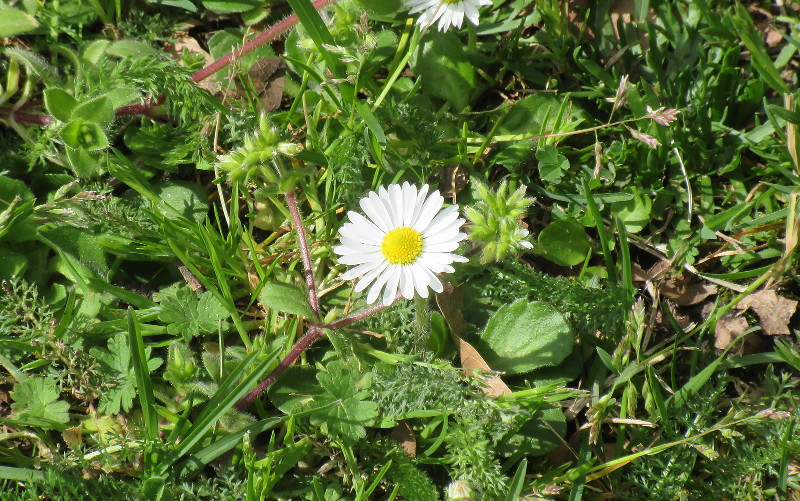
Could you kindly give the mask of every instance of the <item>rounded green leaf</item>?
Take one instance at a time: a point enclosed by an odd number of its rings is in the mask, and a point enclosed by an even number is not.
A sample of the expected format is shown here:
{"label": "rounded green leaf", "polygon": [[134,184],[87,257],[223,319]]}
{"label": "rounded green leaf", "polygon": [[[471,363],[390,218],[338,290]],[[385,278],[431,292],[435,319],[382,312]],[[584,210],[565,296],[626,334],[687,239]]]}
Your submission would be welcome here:
{"label": "rounded green leaf", "polygon": [[[620,218],[625,224],[627,231],[634,233],[640,232],[647,226],[649,222],[653,204],[652,200],[645,193],[638,193],[631,199],[624,202],[619,202],[612,205],[612,213]],[[713,238],[717,237],[712,234]]]}
{"label": "rounded green leaf", "polygon": [[262,290],[259,296],[259,302],[266,307],[282,312],[301,316],[311,318],[315,317],[310,305],[307,293],[299,287],[294,285],[280,282],[273,282],[265,285]]}
{"label": "rounded green leaf", "polygon": [[0,38],[8,38],[31,31],[39,26],[38,21],[32,16],[19,10],[11,8],[0,9]]}
{"label": "rounded green leaf", "polygon": [[538,244],[545,257],[557,264],[564,266],[573,266],[583,262],[591,246],[587,238],[583,225],[572,219],[561,219],[553,222],[541,231],[538,238]]}
{"label": "rounded green leaf", "polygon": [[464,52],[464,45],[454,33],[428,32],[421,45],[421,51],[413,68],[414,72],[422,78],[422,90],[429,94],[449,101],[457,111],[461,111],[468,105],[475,86],[475,70]]}
{"label": "rounded green leaf", "polygon": [[492,369],[511,374],[525,373],[541,367],[557,365],[567,357],[573,349],[574,337],[571,327],[563,316],[550,303],[532,302],[521,299],[512,304],[501,307],[488,322],[478,345],[478,349],[483,358]]}
{"label": "rounded green leaf", "polygon": [[75,149],[94,151],[106,148],[109,144],[107,137],[98,124],[93,122],[88,122],[80,118],[76,118],[67,123],[59,132],[59,135],[66,145]]}
{"label": "rounded green leaf", "polygon": [[47,111],[55,118],[60,121],[65,122],[70,120],[73,110],[76,106],[77,102],[74,97],[62,89],[53,87],[44,90],[44,101]]}

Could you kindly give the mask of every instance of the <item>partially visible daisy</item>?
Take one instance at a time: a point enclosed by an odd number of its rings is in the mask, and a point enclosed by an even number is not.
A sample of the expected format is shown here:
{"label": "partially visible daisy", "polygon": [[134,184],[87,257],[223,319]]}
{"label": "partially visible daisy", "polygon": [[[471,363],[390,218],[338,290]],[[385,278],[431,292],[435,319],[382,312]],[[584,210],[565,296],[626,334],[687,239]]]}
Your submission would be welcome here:
{"label": "partially visible daisy", "polygon": [[341,244],[334,249],[341,263],[354,266],[343,274],[345,281],[361,277],[354,288],[357,292],[371,286],[366,299],[369,304],[374,303],[381,294],[383,305],[390,305],[398,293],[411,300],[415,293],[424,298],[428,298],[428,288],[440,293],[444,288],[436,273],[453,272],[452,262],[467,262],[466,258],[452,253],[466,236],[460,229],[465,220],[460,218],[457,204],[441,210],[445,198],[437,191],[428,194],[429,188],[426,184],[420,190],[406,182],[402,185],[396,184],[379,188],[378,193],[371,192],[359,202],[367,217],[353,211],[348,212],[349,221],[340,228]]}
{"label": "partially visible daisy", "polygon": [[460,28],[465,17],[473,24],[477,25],[479,22],[479,7],[492,4],[492,0],[404,0],[404,5],[411,9],[410,14],[421,13],[417,21],[417,23],[424,27],[430,26],[438,20],[438,30],[444,32],[451,26]]}

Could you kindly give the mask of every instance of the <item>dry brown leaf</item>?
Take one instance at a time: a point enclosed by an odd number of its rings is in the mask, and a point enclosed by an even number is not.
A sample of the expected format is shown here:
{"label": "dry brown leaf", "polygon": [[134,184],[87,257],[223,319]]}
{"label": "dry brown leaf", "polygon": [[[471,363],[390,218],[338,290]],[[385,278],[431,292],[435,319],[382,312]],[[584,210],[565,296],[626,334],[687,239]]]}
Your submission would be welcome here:
{"label": "dry brown leaf", "polygon": [[404,451],[411,457],[415,457],[416,455],[417,444],[414,432],[406,420],[400,420],[390,433],[390,437],[400,444]]}
{"label": "dry brown leaf", "polygon": [[743,299],[740,303],[736,305],[736,308],[742,310],[752,309],[759,318],[764,333],[770,335],[787,335],[791,334],[788,324],[792,316],[795,312],[797,308],[798,302],[779,296],[773,289],[766,289],[750,295]]}
{"label": "dry brown leaf", "polygon": [[[463,304],[463,291],[461,287],[454,288],[447,283],[444,291],[436,296],[438,306],[449,327],[453,338],[457,346],[462,368],[469,372],[474,370],[493,371],[479,353],[472,345],[462,339],[461,334],[465,330],[467,325],[462,316],[460,308]],[[483,389],[485,394],[490,397],[511,393],[510,388],[497,376],[491,376],[486,379],[486,384]]]}
{"label": "dry brown leaf", "polygon": [[717,320],[715,328],[715,348],[722,350],[726,349],[731,343],[750,326],[744,317],[726,314]]}
{"label": "dry brown leaf", "polygon": [[697,283],[686,285],[678,284],[671,280],[663,284],[661,288],[661,293],[666,297],[670,299],[679,306],[687,306],[697,304],[701,302],[708,297],[717,293],[717,289],[716,285],[704,283]]}

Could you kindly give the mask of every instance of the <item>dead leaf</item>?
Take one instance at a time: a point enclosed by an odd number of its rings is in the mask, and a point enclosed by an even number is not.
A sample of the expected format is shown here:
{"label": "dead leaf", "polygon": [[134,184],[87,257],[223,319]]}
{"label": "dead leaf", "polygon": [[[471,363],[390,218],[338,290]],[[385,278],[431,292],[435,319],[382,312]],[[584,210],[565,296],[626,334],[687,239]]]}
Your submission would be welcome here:
{"label": "dead leaf", "polygon": [[680,284],[672,280],[668,280],[661,288],[661,293],[665,296],[680,306],[687,306],[697,304],[701,302],[708,297],[717,293],[717,289],[716,285],[704,283],[700,282],[686,285]]}
{"label": "dead leaf", "polygon": [[798,302],[779,296],[773,289],[765,289],[748,296],[735,306],[736,308],[742,310],[752,309],[759,318],[764,333],[768,335],[789,335],[791,332],[788,325],[791,318],[797,308]]}
{"label": "dead leaf", "polygon": [[726,349],[729,345],[749,327],[747,320],[743,317],[734,315],[727,313],[717,320],[715,328],[715,348],[722,350]]}
{"label": "dead leaf", "polygon": [[83,428],[82,423],[80,425],[65,429],[62,433],[65,442],[72,450],[79,450],[82,444]]}
{"label": "dead leaf", "polygon": [[[446,284],[444,291],[436,296],[438,306],[450,329],[452,337],[456,343],[461,362],[461,366],[469,373],[476,370],[491,372],[492,370],[479,353],[472,345],[462,339],[461,334],[467,327],[460,310],[463,305],[463,290],[460,286],[453,288],[450,284]],[[483,389],[485,394],[490,397],[511,393],[510,388],[496,375],[487,378]]]}
{"label": "dead leaf", "polygon": [[399,443],[405,452],[411,457],[416,457],[416,448],[417,444],[414,432],[406,420],[400,420],[390,433],[390,437]]}

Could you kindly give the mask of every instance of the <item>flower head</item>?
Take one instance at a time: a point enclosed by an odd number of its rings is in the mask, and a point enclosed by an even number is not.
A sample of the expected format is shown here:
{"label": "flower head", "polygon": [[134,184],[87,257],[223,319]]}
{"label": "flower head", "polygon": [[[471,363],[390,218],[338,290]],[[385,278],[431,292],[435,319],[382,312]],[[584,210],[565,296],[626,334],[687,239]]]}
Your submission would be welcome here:
{"label": "flower head", "polygon": [[398,292],[405,298],[412,299],[415,293],[424,298],[428,297],[428,287],[439,293],[444,289],[436,273],[454,272],[451,263],[456,262],[466,262],[467,258],[451,253],[467,235],[459,231],[464,219],[459,218],[458,206],[454,204],[442,210],[444,199],[436,189],[429,194],[429,187],[425,184],[419,191],[415,186],[406,183],[379,188],[378,193],[371,192],[359,202],[367,217],[353,211],[348,212],[349,221],[340,228],[341,242],[333,251],[340,256],[340,263],[355,266],[344,273],[343,278],[349,280],[361,277],[355,287],[356,292],[371,286],[366,299],[368,303],[374,303],[382,293],[383,305],[391,304]]}
{"label": "flower head", "polygon": [[417,21],[418,24],[425,27],[430,26],[438,20],[438,30],[443,32],[448,30],[451,25],[460,28],[465,17],[473,24],[477,25],[479,21],[479,15],[478,11],[479,7],[486,5],[492,5],[492,0],[404,0],[405,6],[411,8],[410,14],[421,13]]}

